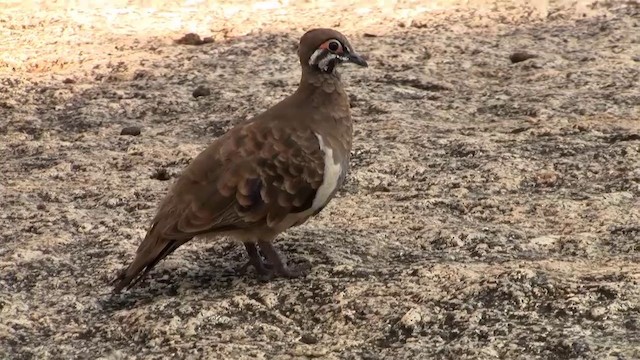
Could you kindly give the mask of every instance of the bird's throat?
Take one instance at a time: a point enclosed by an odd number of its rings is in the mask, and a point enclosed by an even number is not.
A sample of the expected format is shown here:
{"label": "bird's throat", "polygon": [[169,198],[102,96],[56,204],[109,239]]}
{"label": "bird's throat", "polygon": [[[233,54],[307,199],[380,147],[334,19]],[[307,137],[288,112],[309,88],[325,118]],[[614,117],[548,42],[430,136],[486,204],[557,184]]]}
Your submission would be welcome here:
{"label": "bird's throat", "polygon": [[336,69],[331,72],[326,72],[322,71],[317,68],[308,68],[303,71],[301,80],[300,85],[302,87],[320,87],[325,89],[325,91],[331,92],[335,90],[340,90],[344,91],[340,75]]}

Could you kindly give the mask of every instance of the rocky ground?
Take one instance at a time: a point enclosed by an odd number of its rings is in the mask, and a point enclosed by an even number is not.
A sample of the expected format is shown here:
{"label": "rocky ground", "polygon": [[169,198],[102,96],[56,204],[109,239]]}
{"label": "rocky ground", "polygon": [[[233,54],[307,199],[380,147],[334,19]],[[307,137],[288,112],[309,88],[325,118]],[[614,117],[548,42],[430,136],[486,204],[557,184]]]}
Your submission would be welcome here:
{"label": "rocky ground", "polygon": [[[233,1],[160,4],[156,1],[102,1],[90,8],[77,2],[54,1],[39,9],[5,1],[0,16],[0,359],[14,359],[295,358],[394,359],[417,358],[466,359],[640,359],[640,6],[637,1],[534,2],[534,7],[511,1],[432,2],[398,1],[394,3],[279,2],[248,5]],[[317,218],[284,234],[277,245],[294,262],[310,261],[314,269],[306,279],[259,282],[252,273],[240,277],[231,270],[244,262],[243,249],[229,242],[192,241],[159,265],[140,287],[114,297],[108,282],[130,260],[170,182],[199,151],[233,125],[271,106],[296,88],[299,72],[295,50],[299,35],[314,26],[335,27],[349,36],[356,49],[369,57],[369,69],[345,68],[342,73],[351,97],[355,127],[352,172],[339,196]],[[188,31],[210,38],[200,45],[174,43]],[[124,127],[140,127],[140,135],[120,135]],[[209,89],[196,98],[192,92],[201,86]]]}

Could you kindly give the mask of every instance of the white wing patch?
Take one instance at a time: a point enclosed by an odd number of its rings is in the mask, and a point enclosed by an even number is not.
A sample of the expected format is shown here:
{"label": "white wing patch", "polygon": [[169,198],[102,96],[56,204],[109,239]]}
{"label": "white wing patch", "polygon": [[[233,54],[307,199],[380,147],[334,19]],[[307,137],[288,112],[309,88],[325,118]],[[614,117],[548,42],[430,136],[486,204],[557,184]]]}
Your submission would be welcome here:
{"label": "white wing patch", "polygon": [[328,203],[337,188],[339,179],[343,170],[340,162],[334,163],[333,151],[330,147],[326,145],[324,141],[320,135],[316,133],[319,143],[320,148],[324,154],[324,166],[323,181],[321,185],[317,190],[311,206],[308,210],[298,213],[289,214],[279,223],[271,226],[278,231],[283,231],[293,226],[299,225],[303,223],[314,213]]}
{"label": "white wing patch", "polygon": [[312,207],[314,211],[321,208],[326,205],[337,188],[339,179],[343,170],[340,162],[336,163],[334,162],[333,151],[324,141],[322,137],[318,134],[316,134],[319,142],[320,148],[324,153],[324,172],[322,185],[318,189],[312,204]]}

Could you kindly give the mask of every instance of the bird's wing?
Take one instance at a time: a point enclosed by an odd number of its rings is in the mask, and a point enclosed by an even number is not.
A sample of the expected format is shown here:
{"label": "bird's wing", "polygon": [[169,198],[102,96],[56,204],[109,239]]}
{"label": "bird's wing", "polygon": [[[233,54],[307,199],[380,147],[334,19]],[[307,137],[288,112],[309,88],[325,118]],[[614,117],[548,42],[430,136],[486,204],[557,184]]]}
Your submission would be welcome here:
{"label": "bird's wing", "polygon": [[304,211],[311,207],[317,190],[322,185],[324,170],[324,156],[315,133],[307,128],[286,127],[277,123],[266,126],[254,121],[235,128],[215,142],[193,160],[180,177],[160,206],[151,228],[137,250],[136,257],[132,263],[119,277],[115,290],[118,291],[127,286],[144,270],[143,276],[159,261],[196,235],[220,231],[238,230],[267,225],[271,227],[277,224],[289,214]]}

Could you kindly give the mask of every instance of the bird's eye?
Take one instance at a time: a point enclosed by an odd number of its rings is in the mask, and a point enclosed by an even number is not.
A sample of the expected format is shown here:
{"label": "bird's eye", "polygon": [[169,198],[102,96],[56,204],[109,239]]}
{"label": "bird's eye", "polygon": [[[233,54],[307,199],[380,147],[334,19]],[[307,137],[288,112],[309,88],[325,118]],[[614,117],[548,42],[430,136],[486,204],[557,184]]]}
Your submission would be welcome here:
{"label": "bird's eye", "polygon": [[330,40],[327,45],[327,47],[330,51],[334,52],[338,51],[341,47],[341,45],[339,41],[335,40]]}

